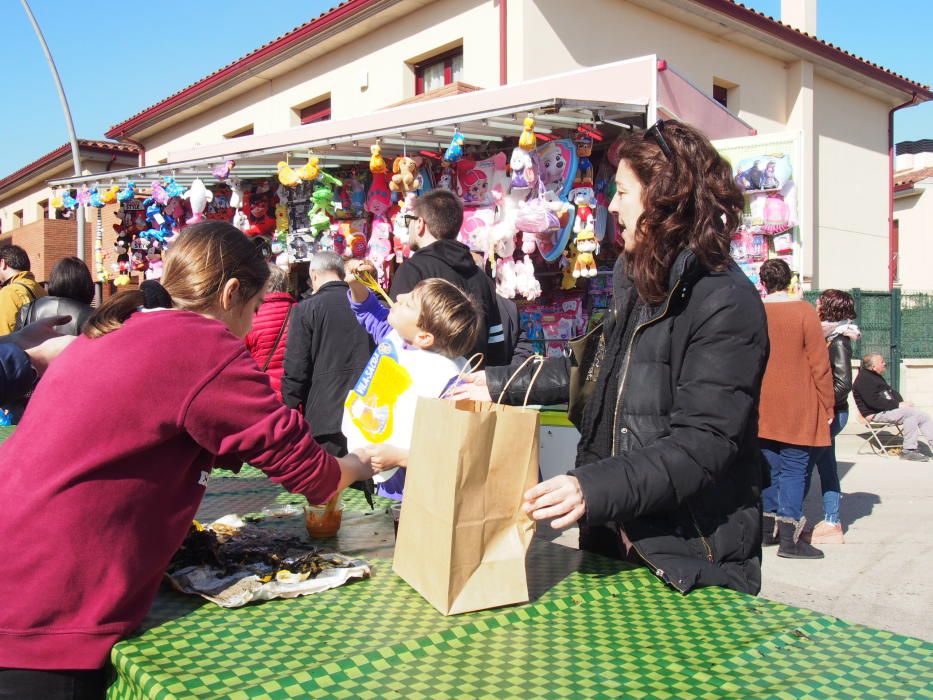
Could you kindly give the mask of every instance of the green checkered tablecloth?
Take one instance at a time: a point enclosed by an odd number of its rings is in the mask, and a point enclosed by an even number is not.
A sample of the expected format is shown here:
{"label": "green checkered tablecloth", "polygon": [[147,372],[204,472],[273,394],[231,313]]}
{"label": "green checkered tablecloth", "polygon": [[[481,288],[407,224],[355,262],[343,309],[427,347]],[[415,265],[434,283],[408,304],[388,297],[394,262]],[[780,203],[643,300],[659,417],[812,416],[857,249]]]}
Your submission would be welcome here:
{"label": "green checkered tablecloth", "polygon": [[[535,539],[528,561],[531,604],[444,618],[392,572],[389,556],[373,559],[374,578],[317,595],[226,610],[168,590],[160,594],[141,633],[115,646],[112,658],[119,676],[108,697],[117,700],[144,698],[509,698],[513,697],[776,698],[832,697],[887,698],[933,697],[933,645],[914,639],[850,624],[825,615],[719,589],[701,589],[685,597],[664,586],[644,568],[637,568]],[[199,516],[206,521],[229,512],[251,512],[302,499],[284,492],[250,467],[236,475],[211,479]],[[387,516],[381,512],[371,515],[376,540],[392,534]],[[361,493],[347,491],[348,510],[368,512]]]}
{"label": "green checkered tablecloth", "polygon": [[[370,559],[374,577],[313,596],[268,602],[230,610],[165,589],[158,597],[140,632],[116,645],[111,656],[118,675],[107,696],[114,700],[149,698],[510,698],[514,697],[757,698],[933,698],[933,645],[919,640],[847,623],[833,617],[719,589],[702,589],[682,597],[644,570],[535,539],[528,560],[531,604],[444,618],[391,571],[391,524],[385,512],[370,513],[360,493],[348,491],[345,525],[333,546]],[[286,493],[249,466],[236,475],[216,470],[198,515],[205,522],[230,512],[249,513],[304,499]]]}

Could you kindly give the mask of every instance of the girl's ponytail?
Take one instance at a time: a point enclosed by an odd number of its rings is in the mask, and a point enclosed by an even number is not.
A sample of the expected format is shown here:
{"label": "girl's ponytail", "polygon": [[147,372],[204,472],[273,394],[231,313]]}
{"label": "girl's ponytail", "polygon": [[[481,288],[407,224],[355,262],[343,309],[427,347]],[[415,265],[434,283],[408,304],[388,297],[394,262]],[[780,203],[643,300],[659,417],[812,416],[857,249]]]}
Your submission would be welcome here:
{"label": "girl's ponytail", "polygon": [[88,338],[97,338],[120,328],[123,324],[137,309],[145,304],[145,296],[143,292],[134,290],[122,292],[110,298],[96,310],[86,322],[83,331]]}

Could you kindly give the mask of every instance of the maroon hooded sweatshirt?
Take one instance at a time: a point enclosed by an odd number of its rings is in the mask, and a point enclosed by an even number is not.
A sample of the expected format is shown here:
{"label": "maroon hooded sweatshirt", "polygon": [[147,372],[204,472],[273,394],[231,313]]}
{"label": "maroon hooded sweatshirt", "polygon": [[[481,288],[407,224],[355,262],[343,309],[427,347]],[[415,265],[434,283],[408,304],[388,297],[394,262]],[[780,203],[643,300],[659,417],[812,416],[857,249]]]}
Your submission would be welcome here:
{"label": "maroon hooded sweatshirt", "polygon": [[340,466],[316,444],[301,413],[283,406],[241,340],[220,322],[186,311],[158,310],[134,314],[120,329],[94,340],[81,336],[54,362],[39,384],[19,427],[0,449],[0,667],[42,669],[95,669],[105,664],[113,644],[134,630],[148,611],[170,559],[180,545],[201,502],[212,466],[252,463],[285,488],[322,504],[336,491]]}

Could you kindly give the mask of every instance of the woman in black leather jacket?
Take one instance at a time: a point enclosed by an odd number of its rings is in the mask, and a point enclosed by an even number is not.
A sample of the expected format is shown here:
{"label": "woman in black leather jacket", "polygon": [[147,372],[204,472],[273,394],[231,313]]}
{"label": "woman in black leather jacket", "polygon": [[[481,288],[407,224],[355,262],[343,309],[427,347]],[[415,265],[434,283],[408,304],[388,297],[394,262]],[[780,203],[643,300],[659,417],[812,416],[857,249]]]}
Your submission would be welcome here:
{"label": "woman in black leather jacket", "polygon": [[[579,425],[581,436],[575,469],[533,487],[526,495],[525,510],[536,520],[550,520],[557,529],[579,522],[583,549],[644,562],[659,578],[685,594],[695,587],[716,585],[754,594],[760,589],[761,487],[765,472],[757,445],[757,405],[768,348],[765,314],[756,289],[729,257],[729,241],[739,222],[744,203],[729,166],[704,136],[689,126],[667,120],[618,143],[617,193],[609,208],[619,219],[624,250],[615,269],[613,305],[596,348],[579,369],[592,388]],[[530,395],[535,403],[557,403],[569,400],[570,361],[545,360]],[[506,366],[474,375],[461,396],[487,399],[498,394],[511,369]],[[506,402],[521,402],[534,368],[521,372],[507,392]]]}
{"label": "woman in black leather jacket", "polygon": [[835,453],[835,437],[845,427],[848,417],[848,398],[852,388],[852,342],[860,337],[860,331],[853,321],[856,316],[854,297],[843,291],[828,288],[821,294],[817,301],[816,308],[821,321],[828,348],[835,397],[834,418],[830,426],[831,446],[822,450],[815,461],[820,478],[824,510],[824,519],[815,526],[810,536],[811,544],[844,544],[843,531],[839,518],[841,490]]}
{"label": "woman in black leather jacket", "polygon": [[71,321],[57,328],[61,334],[78,336],[84,323],[89,318],[93,310],[90,304],[94,297],[94,284],[86,264],[77,257],[65,257],[58,261],[51,272],[47,286],[48,296],[40,298],[21,308],[17,320],[17,330],[37,320],[47,318],[66,315],[71,316]]}

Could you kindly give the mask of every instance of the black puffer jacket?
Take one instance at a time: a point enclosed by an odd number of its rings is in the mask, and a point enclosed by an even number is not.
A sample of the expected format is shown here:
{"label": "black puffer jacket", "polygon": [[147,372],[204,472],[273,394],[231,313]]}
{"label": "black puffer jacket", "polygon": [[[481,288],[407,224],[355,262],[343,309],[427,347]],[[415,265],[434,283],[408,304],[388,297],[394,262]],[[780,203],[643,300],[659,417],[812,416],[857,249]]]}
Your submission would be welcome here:
{"label": "black puffer jacket", "polygon": [[[755,288],[735,265],[720,273],[705,271],[690,251],[682,251],[671,270],[668,299],[658,307],[645,309],[632,338],[627,365],[622,362],[619,396],[594,395],[591,401],[602,401],[612,413],[612,454],[594,455],[589,444],[580,443],[581,464],[569,473],[579,478],[586,504],[585,522],[581,523],[581,546],[612,554],[605,544],[613,543],[620,552],[621,526],[640,558],[662,579],[683,593],[700,586],[722,586],[753,594],[760,590],[761,489],[767,474],[757,444],[757,407],[762,377],[769,349],[764,309]],[[550,360],[533,388],[532,401],[540,404],[567,401],[568,361]],[[627,322],[620,310],[629,308],[635,289],[618,264],[614,279],[614,309],[607,322],[606,337],[613,333],[610,325]],[[526,371],[509,387],[508,402],[522,401],[530,371]],[[486,375],[492,394],[501,386],[509,368],[489,368]]]}
{"label": "black puffer jacket", "polygon": [[341,433],[344,401],[366,365],[375,346],[368,334],[357,321],[349,303],[347,282],[331,281],[321,286],[318,291],[302,301],[295,307],[289,327],[285,354],[282,387],[283,402],[291,408],[304,407],[304,413],[314,437]]}
{"label": "black puffer jacket", "polygon": [[848,412],[848,397],[852,387],[852,370],[851,366],[852,354],[851,341],[849,337],[840,334],[833,337],[829,342],[829,356],[832,373],[835,401],[834,412]]}

